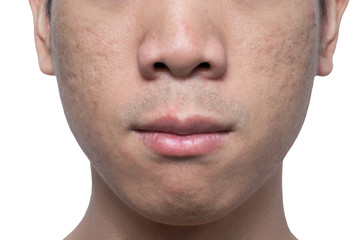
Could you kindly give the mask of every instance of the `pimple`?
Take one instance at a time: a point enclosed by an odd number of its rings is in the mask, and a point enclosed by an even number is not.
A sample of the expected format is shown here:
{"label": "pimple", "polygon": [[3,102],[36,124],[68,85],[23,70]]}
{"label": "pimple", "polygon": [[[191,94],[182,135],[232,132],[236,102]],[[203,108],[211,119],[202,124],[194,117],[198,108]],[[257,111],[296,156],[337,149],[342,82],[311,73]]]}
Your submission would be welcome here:
{"label": "pimple", "polygon": [[314,20],[316,19],[316,15],[317,11],[315,8],[315,5],[313,4],[311,4],[310,15],[311,19]]}
{"label": "pimple", "polygon": [[182,26],[184,30],[188,30],[189,28],[188,24],[184,21],[182,21]]}
{"label": "pimple", "polygon": [[180,111],[180,109],[178,105],[170,105],[169,107],[168,105],[166,112],[162,115],[167,116],[171,116],[169,117],[177,116],[178,116],[178,115]]}
{"label": "pimple", "polygon": [[316,15],[315,9],[312,7],[311,12],[311,16],[313,20],[315,19]]}
{"label": "pimple", "polygon": [[91,31],[89,27],[86,27],[85,30],[85,31],[88,35]]}
{"label": "pimple", "polygon": [[177,186],[173,186],[169,185],[171,186],[166,186],[165,191],[166,192],[173,198],[176,199],[180,199],[183,194],[183,190]]}
{"label": "pimple", "polygon": [[111,46],[115,45],[117,41],[115,40],[110,40],[108,43],[109,46]]}

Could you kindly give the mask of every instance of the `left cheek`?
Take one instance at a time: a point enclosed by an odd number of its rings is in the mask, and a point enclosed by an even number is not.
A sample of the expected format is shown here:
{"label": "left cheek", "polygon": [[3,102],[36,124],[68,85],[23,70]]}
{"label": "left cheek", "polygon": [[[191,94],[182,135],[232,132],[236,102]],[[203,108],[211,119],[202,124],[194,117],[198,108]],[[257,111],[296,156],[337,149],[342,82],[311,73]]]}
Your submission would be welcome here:
{"label": "left cheek", "polygon": [[295,36],[288,35],[276,36],[272,41],[259,43],[256,54],[258,61],[254,57],[250,70],[253,74],[250,80],[248,92],[249,92],[248,100],[250,105],[252,124],[252,128],[257,139],[265,139],[270,148],[279,154],[289,147],[295,139],[303,123],[306,113],[310,97],[314,74],[313,66],[314,54],[313,43],[310,36],[308,40],[303,33],[300,32]]}

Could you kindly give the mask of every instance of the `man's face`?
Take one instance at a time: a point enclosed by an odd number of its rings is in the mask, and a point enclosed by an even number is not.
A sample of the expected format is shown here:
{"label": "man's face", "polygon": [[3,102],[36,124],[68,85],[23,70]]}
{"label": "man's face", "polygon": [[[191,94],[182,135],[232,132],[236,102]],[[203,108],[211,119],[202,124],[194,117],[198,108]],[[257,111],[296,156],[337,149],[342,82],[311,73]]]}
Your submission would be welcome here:
{"label": "man's face", "polygon": [[317,67],[321,19],[318,0],[195,0],[189,1],[103,0],[53,1],[51,21],[52,33],[51,37],[53,62],[66,115],[72,131],[97,172],[124,203],[140,214],[156,221],[179,225],[197,224],[212,221],[231,212],[261,186],[281,163],[301,128],[306,112]]}

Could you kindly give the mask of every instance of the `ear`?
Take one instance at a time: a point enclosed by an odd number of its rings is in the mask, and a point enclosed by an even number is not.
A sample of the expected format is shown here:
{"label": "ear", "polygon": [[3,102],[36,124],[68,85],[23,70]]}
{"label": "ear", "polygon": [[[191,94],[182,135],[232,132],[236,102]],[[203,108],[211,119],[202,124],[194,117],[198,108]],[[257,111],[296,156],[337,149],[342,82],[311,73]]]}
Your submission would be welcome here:
{"label": "ear", "polygon": [[39,65],[42,72],[49,75],[54,75],[52,58],[51,55],[50,32],[50,25],[48,17],[45,8],[46,0],[29,0],[33,15],[34,23],[34,29],[36,49],[37,50]]}
{"label": "ear", "polygon": [[333,66],[333,57],[335,50],[337,42],[339,32],[339,28],[342,16],[345,10],[349,0],[326,0],[326,15],[323,20],[323,27],[321,33],[318,66],[318,70],[317,74],[320,76],[325,76],[331,73]]}

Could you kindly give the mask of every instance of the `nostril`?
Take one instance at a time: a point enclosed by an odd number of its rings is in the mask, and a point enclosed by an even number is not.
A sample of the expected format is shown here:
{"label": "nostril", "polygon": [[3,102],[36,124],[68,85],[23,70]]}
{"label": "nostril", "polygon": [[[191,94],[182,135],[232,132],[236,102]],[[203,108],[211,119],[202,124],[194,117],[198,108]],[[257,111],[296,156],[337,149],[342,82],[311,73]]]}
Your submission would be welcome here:
{"label": "nostril", "polygon": [[205,69],[209,69],[210,68],[210,64],[207,62],[203,62],[199,64],[196,68]]}
{"label": "nostril", "polygon": [[157,63],[153,63],[155,64],[153,65],[155,69],[164,69],[168,67],[163,63],[161,62],[155,62]]}
{"label": "nostril", "polygon": [[163,62],[156,62],[152,65],[153,67],[153,71],[156,72],[161,72],[168,71],[177,76],[184,76],[198,71],[202,73],[202,72],[206,72],[210,70],[212,67],[210,63],[208,62],[201,62],[200,64],[196,65],[191,65],[193,66],[197,66],[194,68],[190,68],[191,64],[184,65],[180,64],[174,65],[168,65]]}

